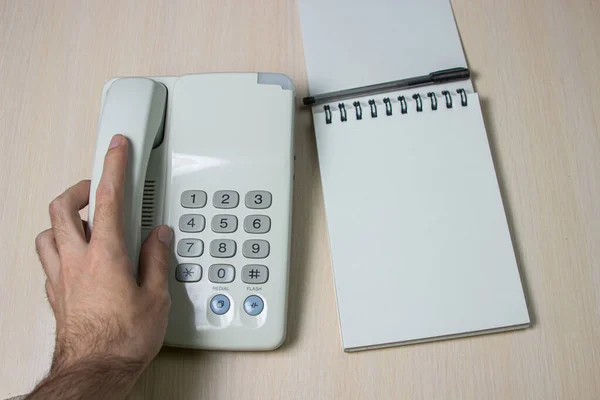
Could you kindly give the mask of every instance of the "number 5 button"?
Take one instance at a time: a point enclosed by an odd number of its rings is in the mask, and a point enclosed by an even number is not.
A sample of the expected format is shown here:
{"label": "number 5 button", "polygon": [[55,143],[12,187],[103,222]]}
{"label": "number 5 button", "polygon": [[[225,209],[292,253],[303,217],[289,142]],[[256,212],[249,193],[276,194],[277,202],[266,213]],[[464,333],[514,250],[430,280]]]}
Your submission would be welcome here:
{"label": "number 5 button", "polygon": [[257,234],[270,232],[271,221],[269,217],[264,215],[248,215],[244,220],[244,230],[248,233],[257,233]]}
{"label": "number 5 button", "polygon": [[246,194],[245,199],[245,204],[247,208],[254,209],[265,209],[270,207],[272,202],[272,196],[270,192],[266,191],[251,191]]}
{"label": "number 5 button", "polygon": [[238,222],[237,217],[233,215],[221,214],[214,216],[211,223],[213,232],[220,233],[231,233],[236,231]]}
{"label": "number 5 button", "polygon": [[189,233],[198,232],[202,232],[205,227],[205,220],[204,216],[197,214],[185,214],[180,217],[179,222],[179,230],[183,232],[191,232]]}

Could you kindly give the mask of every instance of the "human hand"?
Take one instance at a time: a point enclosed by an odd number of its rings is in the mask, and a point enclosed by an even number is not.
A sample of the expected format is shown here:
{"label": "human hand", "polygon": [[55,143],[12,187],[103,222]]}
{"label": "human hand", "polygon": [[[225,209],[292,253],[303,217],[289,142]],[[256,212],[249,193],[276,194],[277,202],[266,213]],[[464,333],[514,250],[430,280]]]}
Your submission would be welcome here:
{"label": "human hand", "polygon": [[[82,181],[67,190],[50,204],[50,215],[52,228],[40,233],[36,239],[36,247],[47,278],[46,290],[56,321],[56,348],[49,379],[63,371],[80,370],[87,366],[104,371],[117,371],[117,375],[126,377],[121,384],[125,396],[142,371],[157,354],[162,345],[166,330],[170,299],[168,291],[168,264],[172,232],[166,225],[156,228],[141,247],[139,267],[139,284],[135,281],[123,237],[123,202],[128,146],[125,136],[115,135],[105,158],[102,176],[97,190],[93,232],[88,236],[86,222],[81,220],[78,212],[88,204],[90,181]],[[99,388],[100,393],[120,385],[114,380],[109,387]],[[118,398],[121,394],[112,392],[109,398]],[[84,398],[97,398],[87,392]],[[44,382],[35,390],[43,388]]]}

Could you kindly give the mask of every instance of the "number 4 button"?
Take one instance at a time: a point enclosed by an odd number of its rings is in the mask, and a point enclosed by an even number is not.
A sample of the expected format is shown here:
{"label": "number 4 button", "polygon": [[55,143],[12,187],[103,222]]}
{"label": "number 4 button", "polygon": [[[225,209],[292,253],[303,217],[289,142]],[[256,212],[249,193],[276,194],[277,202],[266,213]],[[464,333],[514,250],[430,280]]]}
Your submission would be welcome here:
{"label": "number 4 button", "polygon": [[202,232],[205,227],[205,220],[204,216],[197,214],[185,214],[180,217],[179,222],[179,230],[183,232],[191,232],[189,233],[198,232]]}

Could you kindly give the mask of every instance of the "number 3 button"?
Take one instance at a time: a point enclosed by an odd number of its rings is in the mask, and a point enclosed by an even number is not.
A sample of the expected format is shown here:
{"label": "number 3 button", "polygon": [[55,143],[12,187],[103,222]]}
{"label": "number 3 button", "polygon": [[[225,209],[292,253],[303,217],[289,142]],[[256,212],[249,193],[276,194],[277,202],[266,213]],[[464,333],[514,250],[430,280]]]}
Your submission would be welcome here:
{"label": "number 3 button", "polygon": [[272,196],[270,192],[266,191],[251,191],[246,194],[245,199],[245,204],[247,208],[254,209],[265,209],[270,207],[272,202]]}

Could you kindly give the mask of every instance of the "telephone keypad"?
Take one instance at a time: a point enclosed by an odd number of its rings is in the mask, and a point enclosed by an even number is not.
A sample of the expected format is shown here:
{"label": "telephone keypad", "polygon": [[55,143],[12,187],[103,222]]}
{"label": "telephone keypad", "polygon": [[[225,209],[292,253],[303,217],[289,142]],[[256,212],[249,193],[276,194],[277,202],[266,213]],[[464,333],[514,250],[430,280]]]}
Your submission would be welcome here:
{"label": "telephone keypad", "polygon": [[239,203],[239,195],[236,191],[230,190],[222,190],[214,193],[213,199],[213,206],[216,208],[225,209],[229,209],[236,208]]}
{"label": "telephone keypad", "polygon": [[216,233],[234,233],[237,229],[238,221],[236,216],[232,215],[222,214],[218,214],[213,217],[211,224],[212,231]]}
{"label": "telephone keypad", "polygon": [[189,233],[193,233],[202,232],[205,227],[205,219],[203,215],[197,214],[185,214],[180,217],[179,222],[179,230],[183,232]]}
{"label": "telephone keypad", "polygon": [[[266,240],[271,229],[271,218],[266,209],[271,207],[273,198],[270,192],[262,190],[253,190],[241,194],[244,198],[242,209],[232,210],[230,214],[218,214],[219,209],[234,209],[240,206],[240,193],[233,190],[219,190],[212,193],[212,204],[200,214],[181,214],[179,218],[179,231],[193,237],[184,237],[177,242],[176,251],[178,256],[187,258],[200,257],[209,257],[208,281],[212,283],[230,284],[238,279],[245,284],[260,285],[267,283],[269,276],[269,266],[261,264],[246,264],[250,260],[267,258],[270,253],[270,242]],[[202,268],[199,264],[185,263],[178,264],[175,273],[176,280],[182,282],[199,282],[202,277]],[[181,195],[181,206],[185,209],[206,207],[209,195],[204,190],[186,190]],[[229,310],[228,298],[224,295],[225,299],[219,297],[215,303],[211,302],[211,309],[216,314],[222,315]],[[238,232],[238,225],[243,223],[242,239],[237,242],[226,235]],[[210,240],[206,256],[204,252],[204,240]],[[222,264],[215,259],[232,259],[229,264]],[[260,214],[251,214],[249,210],[265,210]],[[242,254],[238,255],[238,242],[242,249]],[[240,279],[236,275],[236,268],[240,268]],[[208,218],[211,226],[206,228]],[[237,267],[236,262],[242,264]]]}

